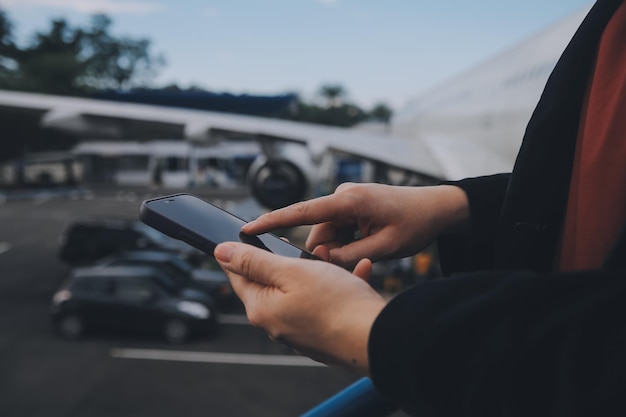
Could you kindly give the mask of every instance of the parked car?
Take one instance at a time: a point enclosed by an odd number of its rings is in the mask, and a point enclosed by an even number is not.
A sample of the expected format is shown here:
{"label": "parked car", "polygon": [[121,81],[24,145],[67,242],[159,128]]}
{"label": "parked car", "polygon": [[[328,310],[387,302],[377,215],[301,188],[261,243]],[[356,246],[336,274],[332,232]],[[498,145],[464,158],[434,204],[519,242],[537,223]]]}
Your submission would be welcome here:
{"label": "parked car", "polygon": [[171,343],[181,343],[196,335],[209,335],[215,332],[218,326],[218,312],[212,299],[206,294],[197,290],[176,285],[166,274],[153,267],[125,266],[76,268],[72,270],[68,279],[53,296],[51,306],[51,316],[54,325],[61,335],[70,339],[81,338],[87,331],[102,329],[125,331],[147,334],[160,334]]}
{"label": "parked car", "polygon": [[59,239],[60,246],[58,254],[60,259],[70,265],[87,265],[102,258],[125,250],[138,249],[151,249],[168,251],[178,254],[185,259],[195,263],[200,262],[205,255],[191,246],[181,241],[169,237],[137,220],[123,220],[101,219],[99,220],[82,220],[71,223],[62,234]]}
{"label": "parked car", "polygon": [[132,250],[123,251],[97,261],[93,266],[119,266],[123,265],[134,266],[154,266],[169,276],[178,286],[195,288],[207,292],[218,304],[222,308],[233,307],[238,299],[225,273],[220,269],[195,268],[188,262],[184,260],[179,256],[171,252],[150,250]]}

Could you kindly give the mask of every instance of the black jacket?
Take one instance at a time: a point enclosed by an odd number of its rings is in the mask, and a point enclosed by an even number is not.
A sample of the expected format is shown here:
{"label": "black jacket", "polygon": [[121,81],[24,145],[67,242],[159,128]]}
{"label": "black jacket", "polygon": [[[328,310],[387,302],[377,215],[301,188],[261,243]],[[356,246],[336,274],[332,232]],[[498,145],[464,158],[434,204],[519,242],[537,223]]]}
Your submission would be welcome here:
{"label": "black jacket", "polygon": [[622,0],[598,0],[571,41],[553,72],[529,124],[512,173],[464,180],[456,183],[466,191],[470,204],[471,226],[466,234],[442,238],[439,243],[443,271],[449,277],[419,285],[396,296],[377,318],[370,335],[369,347],[372,381],[380,392],[410,413],[422,416],[557,416],[626,415],[626,232],[622,234],[602,269],[570,273],[552,272],[565,211],[581,108],[602,31]]}

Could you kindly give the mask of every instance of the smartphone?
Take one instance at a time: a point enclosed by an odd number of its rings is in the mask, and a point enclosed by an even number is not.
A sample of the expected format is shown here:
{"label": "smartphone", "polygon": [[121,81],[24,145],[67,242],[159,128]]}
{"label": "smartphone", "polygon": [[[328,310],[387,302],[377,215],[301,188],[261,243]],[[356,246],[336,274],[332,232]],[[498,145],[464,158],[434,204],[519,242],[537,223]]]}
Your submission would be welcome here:
{"label": "smartphone", "polygon": [[228,241],[237,241],[244,242],[283,256],[311,259],[320,259],[309,252],[290,243],[271,233],[267,233],[256,236],[242,233],[241,228],[246,222],[242,219],[196,196],[190,194],[180,193],[161,197],[144,201],[141,206],[139,217],[141,221],[159,231],[173,238],[181,240],[202,251],[212,256],[217,244]]}

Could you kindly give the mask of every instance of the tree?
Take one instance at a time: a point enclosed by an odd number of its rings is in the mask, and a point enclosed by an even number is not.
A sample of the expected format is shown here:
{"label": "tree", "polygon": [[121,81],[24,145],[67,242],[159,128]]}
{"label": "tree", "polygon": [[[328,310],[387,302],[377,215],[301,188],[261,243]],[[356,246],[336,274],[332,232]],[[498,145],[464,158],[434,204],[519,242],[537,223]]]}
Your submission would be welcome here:
{"label": "tree", "polygon": [[109,33],[112,22],[110,18],[102,14],[92,17],[92,28],[85,33],[81,55],[86,68],[84,74],[80,77],[80,81],[85,87],[99,89],[128,89],[147,84],[158,68],[164,64],[164,58],[160,56],[154,56],[149,53],[150,41],[145,39],[116,38]]}
{"label": "tree", "polygon": [[389,123],[390,120],[393,113],[392,109],[384,103],[378,103],[370,110],[369,114],[369,118],[374,121]]}
{"label": "tree", "polygon": [[129,88],[146,84],[164,62],[163,58],[150,53],[150,41],[145,39],[117,38],[110,33],[112,22],[106,15],[95,15],[92,19],[91,26],[85,29],[70,26],[66,20],[62,19],[53,20],[48,31],[36,33],[31,42],[26,47],[19,47],[13,43],[10,21],[4,13],[0,11],[0,84],[5,88],[59,94],[82,95],[97,89],[118,89]]}
{"label": "tree", "polygon": [[361,108],[356,105],[348,103],[339,103],[328,107],[324,107],[314,104],[309,104],[298,99],[297,109],[294,114],[284,116],[291,120],[342,127],[350,127],[367,119],[367,114]]}
{"label": "tree", "polygon": [[73,94],[79,91],[78,79],[84,70],[84,65],[79,58],[82,39],[84,35],[82,31],[70,27],[64,19],[58,19],[51,22],[50,31],[37,33],[29,46],[25,48],[12,47],[8,52],[9,57],[13,59],[17,65],[15,81],[15,87],[22,90],[62,94]]}
{"label": "tree", "polygon": [[0,56],[3,56],[6,52],[6,48],[13,44],[13,37],[12,32],[13,26],[6,13],[0,10]]}
{"label": "tree", "polygon": [[10,49],[14,46],[14,42],[12,32],[12,24],[6,14],[0,9],[0,80],[4,79],[10,76],[11,72],[11,61],[8,56]]}
{"label": "tree", "polygon": [[336,84],[325,84],[320,87],[319,91],[319,95],[325,99],[327,104],[326,105],[327,108],[342,106],[343,100],[347,95],[347,92],[343,86]]}

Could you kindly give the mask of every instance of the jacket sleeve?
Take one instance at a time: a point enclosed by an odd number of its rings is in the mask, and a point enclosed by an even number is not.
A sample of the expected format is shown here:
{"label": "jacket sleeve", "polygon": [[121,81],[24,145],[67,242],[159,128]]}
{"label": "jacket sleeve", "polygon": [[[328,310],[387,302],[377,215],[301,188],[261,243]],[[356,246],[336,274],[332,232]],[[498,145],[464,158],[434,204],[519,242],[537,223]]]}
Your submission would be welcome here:
{"label": "jacket sleeve", "polygon": [[470,216],[470,224],[465,232],[440,237],[437,242],[442,272],[446,276],[456,272],[490,269],[493,263],[495,237],[501,210],[506,190],[509,182],[510,174],[498,174],[489,176],[471,178],[453,182],[446,182],[447,185],[454,185],[463,189],[468,197]]}
{"label": "jacket sleeve", "polygon": [[391,300],[376,320],[370,333],[369,348],[371,377],[377,390],[411,414],[422,416],[553,416],[626,415],[626,403],[623,398],[626,388],[626,280],[625,273],[593,271],[557,274],[492,271],[461,275],[422,283],[407,290]]}

